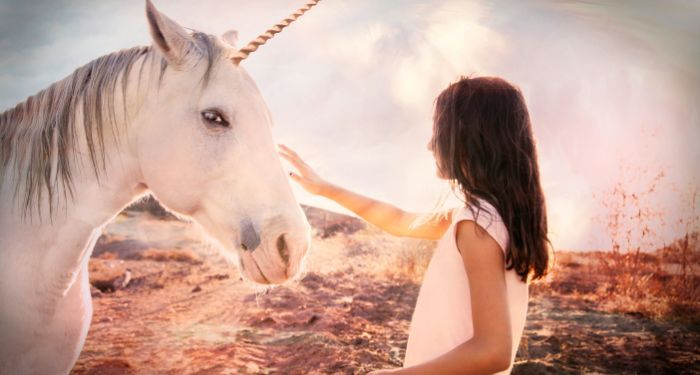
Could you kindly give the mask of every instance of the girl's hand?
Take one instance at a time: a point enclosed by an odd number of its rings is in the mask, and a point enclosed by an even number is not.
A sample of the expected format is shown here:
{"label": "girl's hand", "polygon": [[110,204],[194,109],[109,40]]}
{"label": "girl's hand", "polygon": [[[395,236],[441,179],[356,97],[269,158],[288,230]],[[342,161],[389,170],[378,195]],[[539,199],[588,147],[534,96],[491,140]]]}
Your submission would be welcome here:
{"label": "girl's hand", "polygon": [[279,147],[279,154],[285,159],[290,162],[299,173],[290,172],[289,174],[291,178],[302,186],[307,192],[317,195],[322,195],[330,186],[330,184],[324,180],[307,164],[302,160],[296,152],[284,145],[280,144]]}

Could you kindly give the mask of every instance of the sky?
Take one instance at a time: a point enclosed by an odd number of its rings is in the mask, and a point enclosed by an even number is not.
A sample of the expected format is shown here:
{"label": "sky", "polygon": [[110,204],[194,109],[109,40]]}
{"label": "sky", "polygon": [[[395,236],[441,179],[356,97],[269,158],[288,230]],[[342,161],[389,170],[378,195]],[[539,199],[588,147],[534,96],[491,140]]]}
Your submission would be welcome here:
{"label": "sky", "polygon": [[[262,92],[276,124],[273,130],[276,140],[297,150],[323,177],[335,183],[410,210],[428,211],[447,195],[446,208],[461,204],[449,191],[449,186],[435,176],[434,160],[425,145],[430,137],[433,102],[442,89],[462,76],[501,76],[521,88],[528,105],[537,144],[543,189],[547,200],[550,236],[556,249],[585,250],[611,248],[611,238],[652,249],[682,236],[690,225],[699,228],[700,220],[688,224],[688,218],[700,213],[700,114],[700,1],[577,1],[507,1],[325,0],[243,62]],[[29,0],[0,1],[0,109],[7,109],[95,58],[119,49],[150,43],[143,1]],[[231,29],[239,30],[241,46],[299,7],[304,1],[293,0],[154,0],[160,10],[184,26],[217,35]],[[300,202],[345,213],[339,205],[293,187]],[[622,214],[618,232],[630,231],[631,235],[610,236],[609,228],[615,213]],[[641,236],[643,227],[649,227],[652,234]]]}

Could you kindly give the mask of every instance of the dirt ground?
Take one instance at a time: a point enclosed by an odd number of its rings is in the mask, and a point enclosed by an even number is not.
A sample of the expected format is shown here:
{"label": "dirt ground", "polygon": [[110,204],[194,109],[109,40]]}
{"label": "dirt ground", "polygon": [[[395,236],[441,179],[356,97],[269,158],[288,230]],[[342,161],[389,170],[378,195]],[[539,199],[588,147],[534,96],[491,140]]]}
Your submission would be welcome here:
{"label": "dirt ground", "polygon": [[[90,262],[94,312],[88,338],[72,374],[208,374],[269,373],[292,374],[327,373],[365,373],[374,369],[400,366],[404,355],[409,324],[422,273],[429,259],[433,243],[389,237],[351,218],[307,207],[307,214],[315,232],[304,273],[296,280],[283,286],[265,289],[241,279],[239,271],[202,240],[198,229],[192,224],[137,211],[124,211],[104,232]],[[700,328],[697,324],[647,319],[633,314],[611,314],[596,308],[595,304],[560,293],[550,293],[545,283],[532,287],[527,324],[514,367],[513,374],[611,373],[667,374],[700,373]]]}

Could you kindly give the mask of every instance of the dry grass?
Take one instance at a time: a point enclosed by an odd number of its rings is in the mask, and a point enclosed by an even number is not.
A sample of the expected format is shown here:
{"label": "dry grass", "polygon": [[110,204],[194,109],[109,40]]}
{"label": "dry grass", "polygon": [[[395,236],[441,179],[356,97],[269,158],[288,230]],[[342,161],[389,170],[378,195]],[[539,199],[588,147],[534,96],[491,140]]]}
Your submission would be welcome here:
{"label": "dry grass", "polygon": [[[564,253],[557,258],[553,280],[549,285],[558,293],[574,293],[582,298],[594,301],[608,311],[626,313],[659,319],[677,319],[696,322],[700,320],[700,250],[698,234],[700,220],[696,208],[698,200],[698,187],[692,187],[677,194],[679,201],[684,202],[685,211],[673,214],[653,205],[665,176],[663,171],[636,170],[622,166],[620,181],[611,189],[600,196],[607,213],[602,222],[611,241],[611,250],[593,253],[594,257],[585,261],[579,256]],[[665,225],[685,234],[668,246],[655,250],[659,232]]]}
{"label": "dry grass", "polygon": [[435,248],[435,242],[433,241],[394,237],[384,234],[378,229],[373,226],[349,236],[344,236],[343,244],[347,249],[348,256],[360,261],[364,272],[396,284],[402,284],[407,283],[420,285]]}
{"label": "dry grass", "polygon": [[[614,312],[637,313],[652,318],[677,319],[695,322],[700,321],[700,277],[697,273],[700,264],[698,260],[700,253],[696,241],[694,247],[685,253],[692,253],[692,258],[684,258],[678,254],[684,253],[684,248],[675,244],[653,254],[612,254],[600,257],[600,268],[606,278],[600,288],[601,296]],[[682,263],[672,261],[680,256]]]}
{"label": "dry grass", "polygon": [[380,263],[384,270],[379,272],[384,274],[384,276],[392,280],[403,281],[420,284],[431,257],[433,253],[435,244],[431,241],[419,241],[412,246],[408,246],[402,251],[391,254],[383,259]]}
{"label": "dry grass", "polygon": [[535,293],[563,295],[584,301],[595,309],[611,312],[630,314],[654,319],[677,320],[692,323],[700,322],[700,255],[696,240],[691,251],[687,251],[686,263],[677,263],[676,261],[683,249],[673,245],[653,253],[633,253],[623,254],[611,252],[580,253],[566,252],[557,252],[555,267],[547,281],[534,284]]}

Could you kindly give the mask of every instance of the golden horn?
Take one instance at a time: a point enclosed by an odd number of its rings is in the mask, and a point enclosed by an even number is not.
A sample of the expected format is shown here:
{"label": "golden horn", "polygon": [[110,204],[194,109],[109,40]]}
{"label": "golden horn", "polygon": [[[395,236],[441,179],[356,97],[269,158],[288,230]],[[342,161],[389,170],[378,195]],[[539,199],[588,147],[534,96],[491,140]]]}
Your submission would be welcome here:
{"label": "golden horn", "polygon": [[232,59],[233,63],[237,65],[244,59],[248,57],[252,52],[258,49],[258,47],[264,44],[276,34],[282,31],[286,27],[288,26],[306,12],[317,4],[321,0],[311,0],[295,12],[266,31],[251,41],[244,47],[240,49]]}

